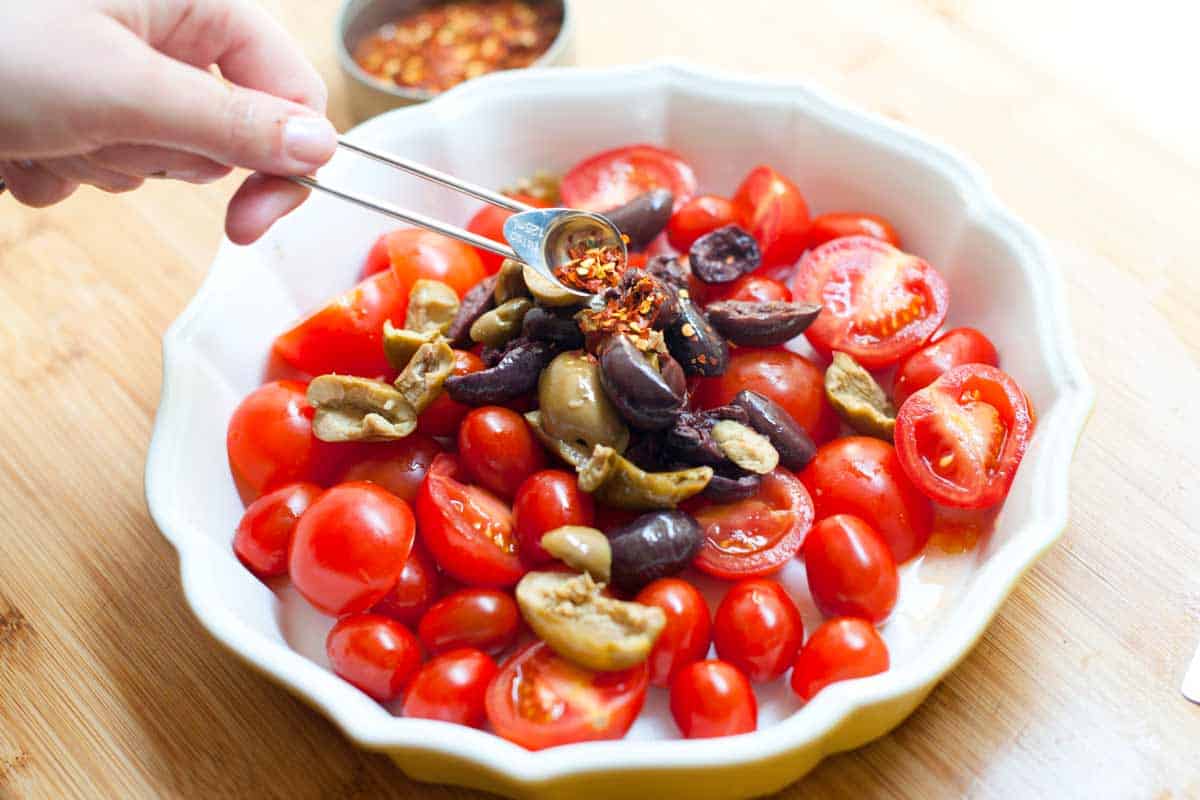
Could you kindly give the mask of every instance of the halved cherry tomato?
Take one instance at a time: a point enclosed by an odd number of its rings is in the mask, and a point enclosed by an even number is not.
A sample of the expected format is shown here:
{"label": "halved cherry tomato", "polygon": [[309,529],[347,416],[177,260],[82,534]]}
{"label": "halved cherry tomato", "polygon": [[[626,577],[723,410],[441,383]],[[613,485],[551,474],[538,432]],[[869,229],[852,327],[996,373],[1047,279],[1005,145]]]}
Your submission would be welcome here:
{"label": "halved cherry tomato", "polygon": [[1005,499],[1032,434],[1033,425],[1026,395],[1009,375],[987,364],[967,364],[953,368],[924,389],[908,398],[897,416],[895,439],[901,467],[924,493],[939,503],[964,508],[985,508]]}
{"label": "halved cherry tomato", "polygon": [[442,570],[455,579],[470,585],[501,588],[514,585],[525,572],[518,555],[518,544],[512,528],[512,515],[508,506],[482,487],[466,484],[455,479],[458,469],[456,459],[444,454],[437,457],[418,493],[415,507],[416,515],[423,542]]}
{"label": "halved cherry tomato", "polygon": [[761,682],[773,680],[789,669],[803,640],[803,626],[798,607],[779,583],[767,579],[749,579],[738,582],[728,591],[718,607],[714,620],[713,638],[719,658],[738,668],[750,681]]}
{"label": "halved cherry tomato", "polygon": [[778,468],[764,477],[759,490],[753,497],[728,504],[703,506],[693,513],[704,532],[704,541],[693,565],[705,573],[727,580],[763,576],[776,571],[796,555],[813,522],[813,503],[801,482],[785,469]]}
{"label": "halved cherry tomato", "polygon": [[481,486],[506,498],[512,498],[526,478],[544,467],[546,462],[545,452],[522,415],[510,409],[498,406],[484,406],[471,410],[463,420],[458,431],[458,448],[460,461],[466,470]]}
{"label": "halved cherry tomato", "polygon": [[420,647],[412,633],[401,624],[387,617],[373,614],[353,614],[340,619],[330,630],[326,640],[326,651],[334,672],[376,700],[387,701],[398,697],[421,663]]}
{"label": "halved cherry tomato", "polygon": [[695,194],[697,183],[693,170],[677,153],[651,145],[641,144],[608,150],[597,154],[577,164],[562,177],[560,191],[563,206],[594,211],[607,211],[622,205],[639,195],[656,188],[670,189],[674,197],[674,210],[678,211]]}
{"label": "halved cherry tomato", "polygon": [[312,376],[335,372],[373,378],[390,373],[391,368],[384,355],[382,340],[382,325],[388,318],[401,325],[407,304],[409,284],[403,284],[389,271],[369,277],[284,333],[277,337],[273,346],[275,354],[286,363]]}
{"label": "halved cherry tomato", "polygon": [[861,518],[882,536],[898,565],[921,552],[932,531],[933,511],[931,503],[911,482],[904,471],[893,447],[888,443],[869,437],[854,436],[839,439],[822,446],[800,476],[813,500],[818,520],[837,514],[849,514]]}
{"label": "halved cherry tomato", "polygon": [[769,302],[773,301],[792,302],[791,292],[785,284],[774,279],[755,274],[743,276],[728,284],[709,286],[704,295],[704,304],[725,300],[735,300],[755,302]]}
{"label": "halved cherry tomato", "polygon": [[460,648],[434,657],[423,666],[406,689],[402,714],[408,717],[440,720],[480,728],[486,720],[485,699],[488,686],[499,670],[491,656],[474,649]]}
{"label": "halved cherry tomato", "polygon": [[838,432],[839,421],[825,394],[823,371],[809,359],[785,349],[740,347],[733,351],[726,371],[722,376],[702,379],[696,388],[695,402],[698,407],[708,409],[729,404],[743,388],[760,393],[780,404],[819,444],[831,438]]}
{"label": "halved cherry tomato", "polygon": [[838,514],[819,521],[810,532],[802,549],[810,592],[817,606],[826,617],[849,616],[861,618],[877,624],[886,619],[895,605],[899,584],[895,560],[881,535],[861,519],[852,515]]}
{"label": "halved cherry tomato", "polygon": [[297,525],[289,555],[289,574],[295,587],[318,611],[333,616],[364,611],[379,602],[396,583],[412,548],[414,533],[414,519],[407,503],[373,483],[357,482],[338,485],[328,490],[309,506]]}
{"label": "halved cherry tomato", "polygon": [[827,358],[836,350],[852,356],[865,368],[875,370],[890,366],[925,344],[944,321],[949,301],[948,287],[939,273],[925,261],[871,237],[855,236],[835,240],[807,252],[797,268],[791,288],[796,301],[822,304],[824,309],[805,333],[813,348]]}
{"label": "halved cherry tomato", "polygon": [[319,485],[301,482],[285,485],[257,499],[246,510],[236,530],[233,547],[238,559],[259,578],[276,577],[287,573],[288,551],[298,519],[323,490]]}
{"label": "halved cherry tomato", "polygon": [[438,597],[440,581],[436,565],[420,544],[415,542],[396,583],[381,600],[370,609],[371,613],[387,616],[409,626],[415,626]]}
{"label": "halved cherry tomato", "polygon": [[702,195],[693,198],[675,211],[668,223],[666,231],[671,245],[681,252],[687,252],[696,239],[712,231],[735,222],[733,205],[727,198],[711,195]]}
{"label": "halved cherry tomato", "polygon": [[650,684],[667,688],[675,675],[684,667],[703,658],[708,652],[711,634],[710,612],[703,597],[693,584],[677,578],[662,578],[646,586],[635,598],[639,604],[661,608],[666,616],[666,625],[656,641],[647,660]]}
{"label": "halved cherry tomato", "polygon": [[[466,227],[469,231],[501,243],[507,243],[503,233],[503,226],[513,212],[508,211],[486,203],[471,219]],[[486,273],[490,275],[498,271],[504,259],[498,254],[478,248],[474,248],[480,259]],[[537,198],[523,194],[518,193],[510,195],[513,199],[533,207],[540,208],[548,207],[547,203]]]}
{"label": "halved cherry tomato", "polygon": [[805,237],[809,222],[809,212],[805,199],[796,185],[768,166],[762,165],[751,171],[738,188],[733,198],[734,212],[739,224],[756,238],[761,249],[763,266],[767,268],[781,264],[793,264],[804,251]]}
{"label": "halved cherry tomato", "polygon": [[901,247],[899,236],[893,226],[886,220],[876,215],[852,212],[833,212],[815,216],[810,223],[805,236],[805,248],[811,249],[833,240],[849,236],[864,235],[883,241],[897,248]]}
{"label": "halved cherry tomato", "polygon": [[874,627],[867,621],[856,618],[842,617],[828,620],[815,630],[796,658],[791,678],[791,688],[807,703],[822,689],[835,682],[874,675],[889,669],[890,659],[886,645]]}
{"label": "halved cherry tomato", "polygon": [[522,483],[516,494],[513,508],[514,528],[519,541],[519,552],[524,563],[531,565],[545,564],[555,560],[541,547],[540,540],[545,533],[565,525],[594,526],[594,504],[591,496],[579,489],[575,475],[561,470],[543,470],[533,474]]}
{"label": "halved cherry tomato", "polygon": [[499,673],[488,688],[486,706],[488,720],[497,734],[532,751],[575,742],[621,738],[630,728],[644,704],[647,686],[647,671],[644,664],[622,671],[596,672],[577,666],[555,654],[543,641],[527,645],[503,664]]}
{"label": "halved cherry tomato", "polygon": [[685,738],[709,738],[753,732],[757,726],[757,700],[746,677],[735,666],[719,660],[707,660],[693,663],[683,668],[671,683],[670,696],[670,709],[677,726]]}
{"label": "halved cherry tomato", "polygon": [[430,436],[415,433],[407,437],[393,442],[363,444],[356,454],[357,458],[347,465],[337,482],[370,481],[392,492],[407,502],[412,503],[433,459],[442,451],[442,447]]}
{"label": "halved cherry tomato", "polygon": [[937,337],[928,345],[913,353],[901,362],[896,372],[893,385],[894,401],[897,407],[901,406],[908,397],[927,386],[950,369],[963,364],[976,363],[998,366],[998,354],[996,348],[984,334],[973,328],[963,327],[950,330]]}
{"label": "halved cherry tomato", "polygon": [[[464,417],[471,410],[471,406],[460,403],[452,399],[447,392],[441,392],[418,418],[418,432],[432,436],[451,437],[455,435]],[[453,375],[463,375],[483,370],[486,366],[479,356],[469,351],[454,350],[454,362]]]}
{"label": "halved cherry tomato", "polygon": [[435,654],[462,647],[472,647],[494,655],[507,649],[515,640],[519,629],[520,615],[515,602],[509,594],[491,589],[467,588],[450,594],[434,603],[420,620],[418,634],[427,651]]}

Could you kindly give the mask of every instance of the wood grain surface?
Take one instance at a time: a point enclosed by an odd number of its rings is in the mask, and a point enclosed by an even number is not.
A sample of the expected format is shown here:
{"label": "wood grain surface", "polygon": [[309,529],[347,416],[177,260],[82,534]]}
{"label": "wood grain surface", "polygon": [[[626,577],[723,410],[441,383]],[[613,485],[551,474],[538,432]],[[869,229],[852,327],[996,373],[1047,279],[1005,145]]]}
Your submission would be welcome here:
{"label": "wood grain surface", "polygon": [[[1177,117],[1192,87],[1139,93],[1138,75],[1078,63],[1071,49],[1132,65],[1197,56],[1134,37],[1109,50],[1100,37],[1124,30],[1119,19],[1096,28],[1092,6],[1074,2],[836,2],[579,0],[578,62],[600,66],[668,55],[753,73],[804,77],[949,142],[983,164],[1003,200],[1053,242],[1067,276],[1078,343],[1098,390],[1098,402],[1072,471],[1072,522],[1062,541],[1029,573],[974,651],[898,731],[860,751],[831,758],[780,797],[1200,797],[1200,707],[1183,700],[1178,686],[1200,635],[1200,381],[1195,364],[1200,345],[1200,227],[1195,224],[1200,185],[1200,138],[1178,135],[1196,120]],[[475,798],[477,793],[412,783],[384,757],[356,750],[320,716],[225,653],[194,621],[181,596],[175,554],[148,517],[142,491],[144,457],[160,388],[160,335],[197,288],[218,244],[232,179],[204,189],[159,183],[117,198],[86,189],[56,209],[36,213],[0,196],[0,607],[0,796],[20,798],[122,797]],[[331,83],[334,121],[349,126],[331,47],[335,0],[275,0],[265,3],[301,41]]]}

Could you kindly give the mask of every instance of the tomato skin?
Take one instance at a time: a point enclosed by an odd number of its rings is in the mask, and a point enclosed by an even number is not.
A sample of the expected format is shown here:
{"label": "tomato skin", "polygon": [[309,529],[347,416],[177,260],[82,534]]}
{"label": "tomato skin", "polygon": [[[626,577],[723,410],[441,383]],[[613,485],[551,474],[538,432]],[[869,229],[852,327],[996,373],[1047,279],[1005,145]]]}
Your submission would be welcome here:
{"label": "tomato skin", "polygon": [[398,697],[421,663],[420,647],[412,633],[401,624],[387,617],[371,614],[352,614],[339,620],[330,631],[326,640],[326,651],[335,674],[357,687],[378,701],[388,701]]}
{"label": "tomato skin", "polygon": [[644,664],[618,672],[595,672],[576,666],[556,655],[544,642],[538,641],[523,648],[506,661],[488,688],[486,703],[487,718],[496,734],[532,751],[575,742],[622,738],[630,728],[644,704],[647,686],[647,671]]}
{"label": "tomato skin", "polygon": [[791,687],[802,700],[808,702],[825,687],[835,682],[882,673],[890,667],[890,659],[886,645],[870,622],[857,618],[843,617],[828,620],[815,630],[796,658],[791,678]]}
{"label": "tomato skin", "polygon": [[985,364],[966,364],[952,368],[928,386],[909,397],[898,413],[895,434],[897,453],[904,472],[926,496],[945,505],[973,509],[986,508],[1002,502],[1007,495],[1035,427],[1026,394],[1011,377],[999,369]]}
{"label": "tomato skin", "polygon": [[805,237],[809,222],[809,212],[806,201],[797,186],[768,166],[760,165],[750,172],[736,191],[732,201],[738,224],[756,238],[761,248],[763,266],[769,268],[776,265],[794,263],[804,251]]}
{"label": "tomato skin", "polygon": [[369,612],[390,617],[407,626],[415,626],[437,598],[441,581],[434,562],[421,545],[415,543],[395,584],[382,599],[371,608]]}
{"label": "tomato skin", "polygon": [[[503,233],[503,227],[508,218],[514,213],[486,203],[468,222],[466,229],[481,236],[502,243],[507,243]],[[498,271],[504,259],[498,254],[479,248],[474,248],[480,259],[486,274],[491,275]],[[536,208],[549,207],[547,203],[537,198],[524,194],[516,193],[509,195],[513,199]]]}
{"label": "tomato skin", "polygon": [[812,497],[817,521],[838,514],[848,514],[859,517],[883,537],[897,564],[902,564],[923,549],[932,531],[933,511],[931,503],[911,482],[901,466],[895,450],[890,444],[870,437],[854,436],[836,440],[821,447],[814,458],[799,476]]}
{"label": "tomato skin", "polygon": [[908,397],[927,386],[951,368],[970,363],[981,363],[998,367],[998,353],[991,341],[982,333],[974,328],[964,327],[950,330],[937,337],[928,345],[910,355],[900,363],[896,373],[893,386],[894,402],[898,409]]}
{"label": "tomato skin", "polygon": [[379,602],[396,583],[412,548],[414,535],[414,520],[408,504],[386,490],[367,482],[340,484],[328,490],[309,506],[297,525],[289,556],[289,573],[296,588],[320,612],[335,616],[364,611]]}
{"label": "tomato skin", "polygon": [[832,240],[849,236],[865,235],[887,243],[897,248],[901,247],[899,235],[891,224],[883,218],[876,215],[857,212],[832,212],[816,216],[811,220],[805,236],[805,249],[812,249]]}
{"label": "tomato skin", "polygon": [[386,489],[411,504],[433,460],[442,451],[442,447],[431,437],[417,433],[399,440],[385,443],[364,443],[357,454],[358,458],[347,463],[337,482],[369,481]]}
{"label": "tomato skin", "polygon": [[792,302],[791,290],[783,283],[777,280],[756,274],[750,274],[743,276],[728,284],[707,286],[704,295],[704,304],[725,300],[736,300],[754,302],[769,302],[773,301]]}
{"label": "tomato skin", "polygon": [[312,433],[311,422],[314,413],[305,396],[306,385],[296,381],[275,381],[260,386],[243,399],[231,417],[226,438],[228,461],[237,487],[244,501],[248,503],[274,488],[293,482],[311,482],[325,485],[330,467],[338,458],[339,451],[336,445],[319,441]]}
{"label": "tomato skin", "polygon": [[235,533],[233,548],[240,561],[260,579],[280,576],[287,573],[289,547],[299,518],[324,489],[314,484],[301,482],[283,486],[257,499],[246,510]]}
{"label": "tomato skin", "polygon": [[369,251],[359,275],[359,281],[363,280],[371,276],[390,269],[391,263],[388,253],[388,235],[384,234],[375,241]]}
{"label": "tomato skin", "polygon": [[470,588],[462,589],[444,597],[433,604],[420,620],[418,634],[422,643],[429,652],[436,654],[463,647],[472,647],[494,655],[503,651],[513,644],[519,631],[520,615],[515,602],[509,594],[497,590]]}
{"label": "tomato skin", "polygon": [[564,206],[578,209],[603,212],[621,206],[639,195],[656,188],[671,189],[674,199],[674,210],[677,211],[695,195],[697,183],[694,171],[679,155],[669,150],[646,144],[638,144],[603,151],[575,165],[563,177],[560,184],[561,201]]}
{"label": "tomato skin", "polygon": [[693,198],[677,209],[668,222],[666,232],[670,245],[681,252],[687,252],[696,239],[712,231],[735,222],[734,208],[731,201],[723,197],[711,195],[701,195]]}
{"label": "tomato skin", "polygon": [[861,618],[877,625],[886,619],[895,606],[899,585],[898,573],[891,552],[883,538],[863,520],[855,516],[839,514],[820,520],[810,532],[802,549],[810,592],[817,606],[826,617],[847,616]]}
{"label": "tomato skin", "polygon": [[732,352],[729,365],[724,375],[700,380],[695,393],[695,403],[699,408],[709,409],[732,403],[737,394],[744,389],[760,393],[782,406],[810,435],[817,444],[831,439],[839,430],[839,421],[825,394],[823,370],[804,356],[779,348],[762,348],[740,347]]}
{"label": "tomato skin", "polygon": [[499,669],[495,661],[485,653],[471,648],[459,648],[434,657],[422,666],[406,690],[402,714],[407,717],[441,720],[478,728],[486,721],[485,701],[487,688]]}
{"label": "tomato skin", "polygon": [[407,305],[408,285],[402,285],[389,271],[369,277],[276,338],[273,347],[275,355],[290,366],[312,376],[335,372],[373,378],[390,373],[391,368],[384,355],[382,340],[382,325],[388,319],[401,323]]}
{"label": "tomato skin", "polygon": [[534,473],[544,468],[546,461],[545,451],[537,440],[525,419],[518,412],[499,406],[484,406],[470,410],[458,430],[458,449],[461,463],[478,484],[506,498],[512,498],[525,480]]}
{"label": "tomato skin", "polygon": [[879,370],[893,365],[928,342],[944,321],[949,303],[949,288],[939,272],[925,261],[869,236],[852,236],[834,240],[807,252],[796,268],[791,290],[797,301],[823,304],[824,309],[804,334],[813,348],[825,358],[830,358],[834,350],[845,352],[869,370]]}
{"label": "tomato skin", "polygon": [[702,595],[691,583],[677,578],[662,578],[646,586],[636,597],[636,602],[664,610],[667,621],[647,660],[650,683],[655,686],[669,687],[672,679],[688,664],[703,659],[708,651],[711,639],[711,625],[709,609]]}
{"label": "tomato skin", "polygon": [[719,660],[707,660],[693,663],[683,668],[671,683],[670,696],[670,709],[677,726],[685,738],[708,738],[741,734],[755,731],[757,726],[757,700],[748,680],[735,666]]}
{"label": "tomato skin", "polygon": [[789,669],[803,640],[803,625],[798,608],[782,586],[769,579],[747,579],[737,583],[727,592],[716,612],[713,629],[713,639],[720,659],[738,668],[752,682],[771,681]]}
{"label": "tomato skin", "polygon": [[526,479],[516,492],[513,508],[514,529],[519,541],[519,552],[523,562],[532,566],[550,563],[556,560],[541,547],[540,540],[545,533],[565,525],[594,526],[595,517],[593,497],[579,489],[575,475],[561,470],[550,469],[537,472]]}
{"label": "tomato skin", "polygon": [[[430,436],[454,437],[463,419],[473,407],[454,401],[447,392],[443,392],[419,415],[417,431]],[[453,375],[463,375],[484,370],[485,365],[478,355],[469,351],[454,350],[455,361]]]}
{"label": "tomato skin", "polygon": [[[413,284],[419,279],[437,280],[451,286],[461,298],[468,291],[487,276],[482,263],[474,248],[466,244],[437,233],[418,228],[398,229],[385,235],[386,244],[391,270],[403,292],[407,309],[407,297]],[[402,313],[394,322],[399,325],[403,317]]]}

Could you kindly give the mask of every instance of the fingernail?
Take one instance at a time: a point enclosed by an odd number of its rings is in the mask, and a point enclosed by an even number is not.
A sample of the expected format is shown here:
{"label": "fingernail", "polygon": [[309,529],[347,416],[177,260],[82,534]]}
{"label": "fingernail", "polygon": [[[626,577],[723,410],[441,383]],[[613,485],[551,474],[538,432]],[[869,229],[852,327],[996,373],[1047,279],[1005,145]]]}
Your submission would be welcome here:
{"label": "fingernail", "polygon": [[337,146],[337,133],[331,123],[323,117],[309,116],[291,117],[286,123],[284,131],[284,146],[286,154],[294,160],[315,166],[323,164],[331,158]]}

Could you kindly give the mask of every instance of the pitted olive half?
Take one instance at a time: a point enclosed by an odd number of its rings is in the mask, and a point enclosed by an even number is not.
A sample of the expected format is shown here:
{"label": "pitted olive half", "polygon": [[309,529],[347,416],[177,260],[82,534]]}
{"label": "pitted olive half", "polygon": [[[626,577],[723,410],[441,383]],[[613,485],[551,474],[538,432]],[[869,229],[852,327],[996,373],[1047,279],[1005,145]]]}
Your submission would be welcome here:
{"label": "pitted olive half", "polygon": [[549,436],[583,448],[589,452],[597,445],[606,445],[622,453],[629,442],[629,432],[602,387],[599,367],[595,359],[580,351],[571,351],[557,356],[542,373],[538,382],[538,397],[542,428]]}

